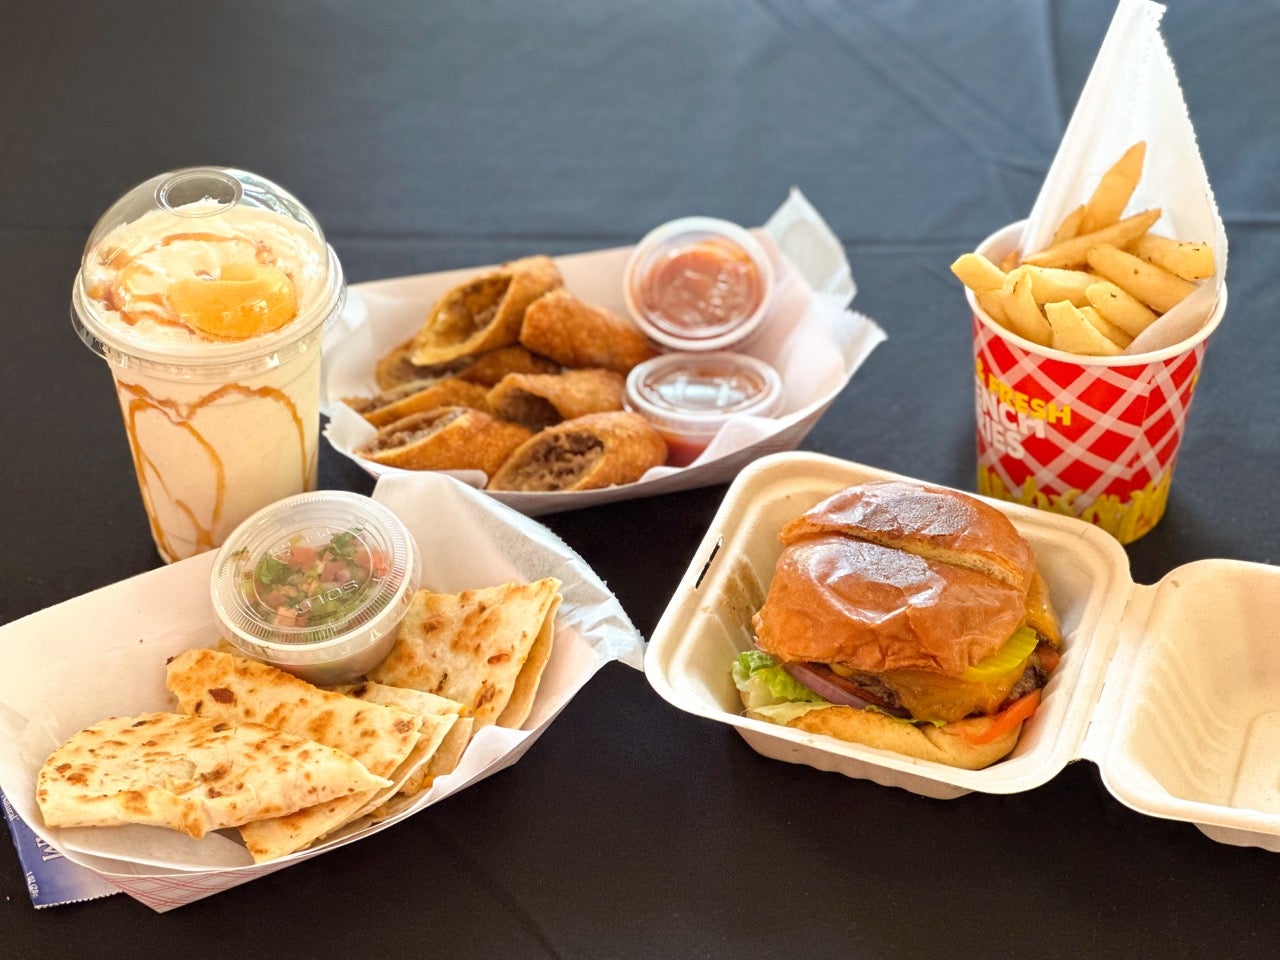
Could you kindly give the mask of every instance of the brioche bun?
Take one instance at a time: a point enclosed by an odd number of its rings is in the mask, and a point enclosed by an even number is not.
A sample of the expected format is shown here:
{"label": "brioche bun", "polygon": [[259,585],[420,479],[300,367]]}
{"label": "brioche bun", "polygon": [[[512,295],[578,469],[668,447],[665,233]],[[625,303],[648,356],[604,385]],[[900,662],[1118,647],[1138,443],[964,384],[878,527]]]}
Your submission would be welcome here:
{"label": "brioche bun", "polygon": [[810,710],[790,719],[786,726],[915,758],[970,770],[982,769],[1007,756],[1016,746],[1022,725],[1014,726],[987,742],[973,742],[970,738],[980,738],[995,722],[989,717],[972,718],[940,726],[929,724],[910,725],[864,709],[839,705]]}
{"label": "brioche bun", "polygon": [[[1032,549],[1000,510],[965,494],[903,481],[861,484],[841,490],[785,525],[778,537],[783,545],[764,604],[753,618],[756,644],[797,680],[833,702],[764,704],[743,698],[750,716],[951,766],[977,770],[1007,755],[1016,745],[1022,723],[997,718],[1017,700],[1041,687],[1057,659],[1058,623]],[[1021,635],[1025,653],[1012,657],[1010,640]]]}

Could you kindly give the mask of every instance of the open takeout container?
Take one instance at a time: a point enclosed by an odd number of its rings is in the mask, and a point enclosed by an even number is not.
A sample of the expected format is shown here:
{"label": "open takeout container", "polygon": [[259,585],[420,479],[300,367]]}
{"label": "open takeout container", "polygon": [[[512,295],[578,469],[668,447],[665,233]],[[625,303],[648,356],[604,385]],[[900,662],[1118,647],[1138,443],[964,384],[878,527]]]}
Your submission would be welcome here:
{"label": "open takeout container", "polygon": [[119,582],[0,627],[0,654],[7,668],[0,674],[0,791],[43,842],[159,912],[230,888],[332,850],[386,828],[518,761],[601,665],[616,658],[640,668],[644,641],[611,592],[578,555],[547,528],[446,475],[427,473],[382,479],[372,495],[405,522],[423,557],[422,586],[442,593],[551,576],[561,579],[562,602],[556,618],[553,649],[528,720],[520,730],[490,726],[477,731],[453,773],[440,777],[405,810],[374,824],[353,823],[309,849],[256,865],[233,830],[212,833],[197,841],[165,828],[134,825],[106,828],[48,829],[35,806],[35,778],[46,757],[71,734],[107,717],[174,709],[164,682],[166,659],[186,649],[216,644],[221,635],[210,597],[211,552]]}
{"label": "open takeout container", "polygon": [[784,523],[848,484],[899,477],[869,467],[813,454],[789,453],[764,458],[744,470],[730,488],[650,641],[645,664],[650,683],[661,696],[687,712],[729,724],[762,755],[943,799],[975,791],[1004,794],[1028,790],[1052,780],[1068,763],[1085,758],[1097,763],[1108,790],[1123,804],[1148,815],[1191,822],[1215,841],[1280,851],[1280,659],[1274,655],[1274,625],[1280,617],[1280,568],[1223,559],[1203,560],[1178,567],[1152,586],[1132,582],[1126,553],[1114,538],[1085,521],[990,499],[1033,545],[1064,630],[1063,658],[1011,756],[981,771],[962,770],[746,718],[729,670],[735,656],[752,645],[751,615],[762,605],[781,548],[776,536]]}
{"label": "open takeout container", "polygon": [[[769,418],[742,412],[731,417],[701,456],[687,466],[662,466],[651,469],[637,482],[597,490],[536,493],[493,491],[489,495],[529,516],[533,516],[728,482],[746,464],[764,455],[796,448],[885,335],[873,320],[848,308],[857,289],[840,241],[798,189],[791,195],[755,234],[772,257],[775,281],[771,312],[750,343],[732,348],[770,363],[781,376],[784,396],[779,410]],[[374,428],[341,401],[343,397],[376,395],[375,361],[419,331],[436,299],[453,287],[493,268],[483,266],[351,285],[342,320],[327,333],[323,350],[322,409],[330,419],[323,433],[334,449],[375,477],[409,472],[362,458],[354,451],[374,434]],[[622,278],[633,247],[621,247],[554,258],[568,290],[586,301],[627,316]],[[486,480],[480,471],[450,471],[461,480],[479,486]]]}

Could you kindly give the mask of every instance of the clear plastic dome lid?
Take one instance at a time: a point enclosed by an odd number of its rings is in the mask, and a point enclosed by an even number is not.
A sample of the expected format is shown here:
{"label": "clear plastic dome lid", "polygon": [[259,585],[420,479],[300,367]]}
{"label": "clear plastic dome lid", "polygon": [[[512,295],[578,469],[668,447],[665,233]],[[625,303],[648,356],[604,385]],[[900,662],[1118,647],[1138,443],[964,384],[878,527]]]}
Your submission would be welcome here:
{"label": "clear plastic dome lid", "polygon": [[89,234],[73,293],[73,320],[82,339],[100,355],[115,351],[131,358],[168,364],[228,362],[285,348],[337,313],[345,294],[342,270],[315,218],[294,196],[270,181],[246,171],[216,166],[175,170],[153,177],[128,192],[109,208]]}
{"label": "clear plastic dome lid", "polygon": [[693,216],[670,221],[649,232],[634,248],[624,270],[623,292],[629,313],[643,333],[666,348],[687,351],[723,350],[750,341],[766,320],[773,296],[774,274],[769,254],[750,232],[735,223],[711,217]]}
{"label": "clear plastic dome lid", "polygon": [[672,353],[659,356],[634,367],[627,378],[627,405],[648,419],[660,430],[695,436],[713,435],[732,416],[738,414],[775,415],[783,400],[781,377],[771,365],[753,356],[725,351],[708,353]]}
{"label": "clear plastic dome lid", "polygon": [[420,562],[415,541],[393,512],[367,497],[344,491],[320,491],[286,498],[254,514],[230,535],[216,555],[211,578],[211,594],[215,611],[236,645],[276,663],[320,663],[326,655],[343,656],[359,653],[365,640],[371,645],[391,633],[402,618],[419,584]]}

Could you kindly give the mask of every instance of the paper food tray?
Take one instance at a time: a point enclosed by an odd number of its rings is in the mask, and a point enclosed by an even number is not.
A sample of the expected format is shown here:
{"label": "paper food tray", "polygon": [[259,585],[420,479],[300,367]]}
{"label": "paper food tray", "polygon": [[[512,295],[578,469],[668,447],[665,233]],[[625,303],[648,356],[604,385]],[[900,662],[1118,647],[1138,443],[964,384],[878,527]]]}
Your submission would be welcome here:
{"label": "paper food tray", "polygon": [[1280,615],[1280,569],[1230,560],[1202,560],[1175,569],[1154,585],[1135,585],[1130,576],[1127,556],[1118,542],[1089,523],[992,499],[1033,546],[1063,627],[1064,651],[1039,707],[1011,756],[983,770],[966,771],[746,718],[730,675],[732,659],[752,644],[751,616],[762,603],[781,547],[775,537],[784,523],[844,486],[900,476],[820,455],[793,453],[767,457],[748,467],[733,483],[651,638],[644,663],[651,686],[679,709],[734,726],[753,749],[766,756],[943,799],[975,791],[1007,795],[1047,783],[1070,762],[1086,757],[1099,765],[1104,782],[1118,800],[1144,814],[1193,823],[1217,842],[1280,849],[1280,667],[1270,635]]}
{"label": "paper food tray", "polygon": [[[637,482],[592,491],[528,493],[494,491],[489,495],[530,516],[728,482],[744,465],[766,454],[796,448],[874,348],[886,338],[883,330],[868,318],[847,308],[856,289],[841,243],[797,189],[756,234],[772,255],[777,279],[774,308],[760,335],[749,346],[733,348],[772,363],[783,380],[785,403],[775,419],[740,415],[729,421],[701,457],[687,467],[657,466]],[[346,397],[377,394],[374,362],[420,330],[432,305],[443,293],[493,267],[479,267],[376,281],[352,286],[341,323],[325,336],[322,408],[330,419],[323,433],[333,448],[376,477],[411,472],[366,460],[353,452],[376,431],[341,400]],[[554,258],[568,289],[581,298],[626,316],[622,279],[631,246]],[[453,476],[480,487],[486,479],[478,470],[453,472]]]}
{"label": "paper food tray", "polygon": [[488,726],[475,735],[454,772],[438,779],[405,812],[375,825],[349,827],[316,847],[256,865],[232,831],[210,834],[197,842],[175,831],[138,825],[110,828],[48,829],[35,805],[35,778],[45,758],[70,735],[104,718],[174,708],[164,684],[166,658],[186,649],[215,643],[220,635],[209,596],[210,552],[97,590],[0,627],[0,647],[7,667],[0,679],[0,788],[26,824],[54,848],[155,909],[164,910],[230,888],[375,833],[517,761],[600,666],[615,658],[640,668],[644,641],[613,595],[582,559],[548,529],[446,475],[423,473],[380,480],[373,495],[406,522],[424,556],[423,587],[444,592],[554,575],[562,581],[562,602],[556,620],[553,650],[528,721],[520,731]]}

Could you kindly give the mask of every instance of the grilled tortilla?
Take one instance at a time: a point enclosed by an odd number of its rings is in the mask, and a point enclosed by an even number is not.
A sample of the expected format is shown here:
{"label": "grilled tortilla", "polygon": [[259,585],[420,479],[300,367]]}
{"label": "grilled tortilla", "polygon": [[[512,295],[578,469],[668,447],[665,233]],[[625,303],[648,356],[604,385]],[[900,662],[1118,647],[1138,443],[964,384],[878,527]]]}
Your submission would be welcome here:
{"label": "grilled tortilla", "polygon": [[370,679],[382,683],[427,691],[462,703],[462,716],[473,718],[476,730],[494,723],[517,728],[528,718],[541,674],[551,652],[555,615],[561,600],[559,579],[546,578],[529,584],[510,583],[453,594],[438,594],[423,590],[416,595],[398,629],[396,641],[386,659],[370,673]]}
{"label": "grilled tortilla", "polygon": [[129,717],[106,719],[73,735],[48,758],[37,778],[37,802],[48,827],[113,826],[133,823],[168,827],[200,839],[207,831],[240,825],[265,817],[275,817],[336,798],[366,793],[390,785],[349,755],[310,740],[255,723],[234,723],[219,719],[158,712]]}

